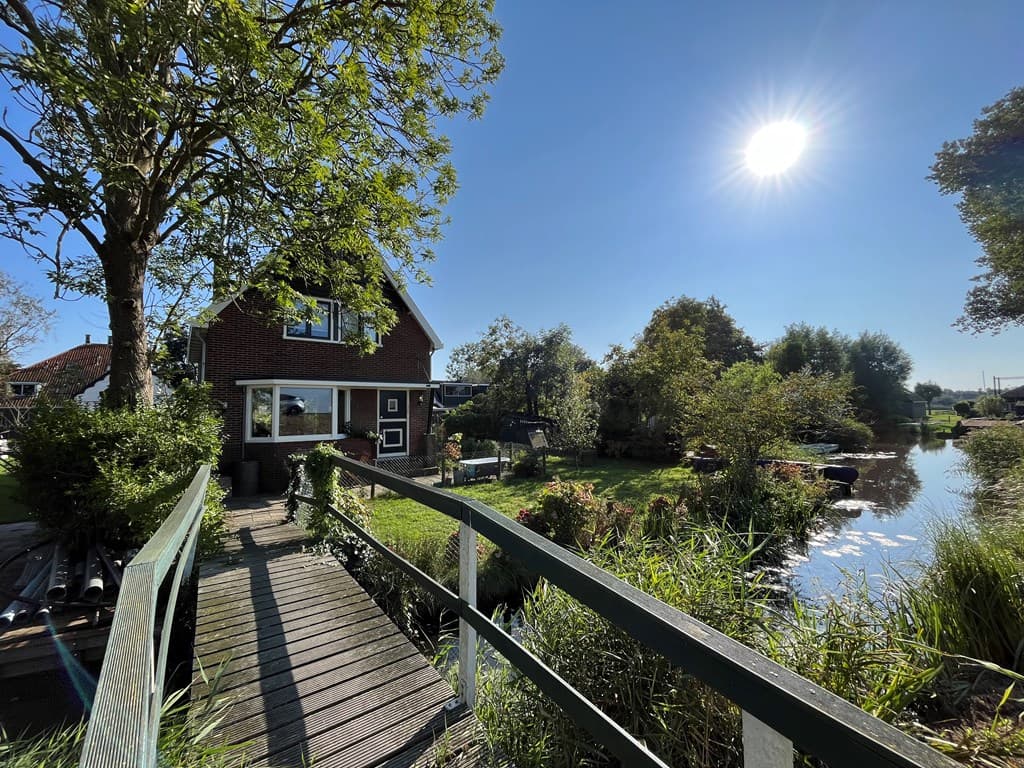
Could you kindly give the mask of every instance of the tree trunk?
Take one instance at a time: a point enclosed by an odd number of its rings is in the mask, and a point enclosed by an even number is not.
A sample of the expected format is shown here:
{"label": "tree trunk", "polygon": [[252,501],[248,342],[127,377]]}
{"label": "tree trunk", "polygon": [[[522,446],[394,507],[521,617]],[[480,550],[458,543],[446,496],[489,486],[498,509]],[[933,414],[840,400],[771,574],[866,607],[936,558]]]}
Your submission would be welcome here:
{"label": "tree trunk", "polygon": [[112,408],[149,406],[153,401],[153,388],[149,357],[144,298],[145,277],[148,264],[149,250],[145,243],[108,240],[104,244],[103,262],[112,339],[110,381],[105,403]]}

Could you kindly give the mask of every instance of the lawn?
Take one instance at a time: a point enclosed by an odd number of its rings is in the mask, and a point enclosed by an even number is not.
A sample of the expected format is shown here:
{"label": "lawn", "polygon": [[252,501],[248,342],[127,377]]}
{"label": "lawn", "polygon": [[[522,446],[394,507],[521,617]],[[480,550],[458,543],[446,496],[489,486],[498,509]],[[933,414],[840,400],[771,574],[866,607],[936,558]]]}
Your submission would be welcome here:
{"label": "lawn", "polygon": [[[556,475],[563,479],[579,480],[594,483],[596,493],[628,503],[645,504],[656,495],[674,495],[690,471],[680,466],[668,466],[626,460],[598,459],[594,464],[577,470],[571,460],[553,457],[548,460],[548,479]],[[388,496],[371,501],[371,525],[377,535],[384,539],[407,538],[444,538],[457,528],[458,522],[408,499]],[[509,480],[484,482],[452,488],[454,492],[479,500],[508,516],[514,517],[520,509],[534,505],[539,492],[546,480],[539,478]]]}
{"label": "lawn", "polygon": [[937,410],[936,408],[928,418],[928,424],[945,429],[950,429],[962,418],[950,410]]}
{"label": "lawn", "polygon": [[28,509],[14,498],[17,490],[17,484],[15,480],[1,464],[0,466],[0,524],[24,521],[29,519]]}

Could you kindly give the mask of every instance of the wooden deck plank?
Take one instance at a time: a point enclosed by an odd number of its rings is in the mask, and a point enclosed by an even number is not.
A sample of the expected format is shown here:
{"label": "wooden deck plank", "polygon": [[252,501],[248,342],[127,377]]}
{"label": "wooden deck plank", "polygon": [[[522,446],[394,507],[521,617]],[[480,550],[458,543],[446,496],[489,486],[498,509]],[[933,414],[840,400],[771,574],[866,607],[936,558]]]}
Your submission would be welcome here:
{"label": "wooden deck plank", "polygon": [[[444,705],[454,697],[450,687],[339,564],[307,550],[308,535],[300,527],[284,522],[283,504],[256,501],[229,514],[224,554],[201,566],[196,623],[194,701],[201,702],[209,684],[198,672],[201,666],[210,680],[221,663],[227,665],[218,678],[217,694],[235,702],[218,725],[213,738],[244,745],[244,759],[253,765],[282,766],[309,763],[324,766],[411,768],[424,754],[457,754],[468,766],[480,751],[476,720],[463,709],[447,713]],[[459,726],[446,735],[446,722]]]}

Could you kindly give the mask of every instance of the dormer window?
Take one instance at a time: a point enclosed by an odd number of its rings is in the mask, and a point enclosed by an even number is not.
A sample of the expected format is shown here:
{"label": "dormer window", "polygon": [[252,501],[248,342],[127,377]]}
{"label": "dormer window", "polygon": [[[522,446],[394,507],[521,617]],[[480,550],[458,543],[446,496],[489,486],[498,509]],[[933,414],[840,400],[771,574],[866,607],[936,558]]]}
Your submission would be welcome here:
{"label": "dormer window", "polygon": [[38,383],[15,382],[11,382],[10,385],[13,397],[30,397],[34,396],[38,393],[40,386]]}

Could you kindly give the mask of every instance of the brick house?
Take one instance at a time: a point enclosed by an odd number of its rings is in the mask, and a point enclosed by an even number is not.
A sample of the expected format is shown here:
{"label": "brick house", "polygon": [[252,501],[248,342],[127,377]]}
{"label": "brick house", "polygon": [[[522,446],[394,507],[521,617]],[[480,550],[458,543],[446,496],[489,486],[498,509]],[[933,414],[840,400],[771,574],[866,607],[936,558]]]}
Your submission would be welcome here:
{"label": "brick house", "polygon": [[[425,453],[431,403],[431,355],[443,345],[412,299],[391,280],[385,290],[399,320],[387,335],[379,335],[334,300],[316,300],[321,323],[267,324],[268,306],[253,290],[234,299],[211,307],[215,321],[191,327],[188,359],[198,368],[199,380],[212,384],[212,396],[224,405],[225,436],[221,469],[229,473],[238,461],[259,461],[260,490],[279,493],[287,486],[287,456],[323,442],[333,442],[342,451],[361,458],[419,456]],[[354,332],[370,334],[378,346],[373,354],[364,354],[340,340]]]}

